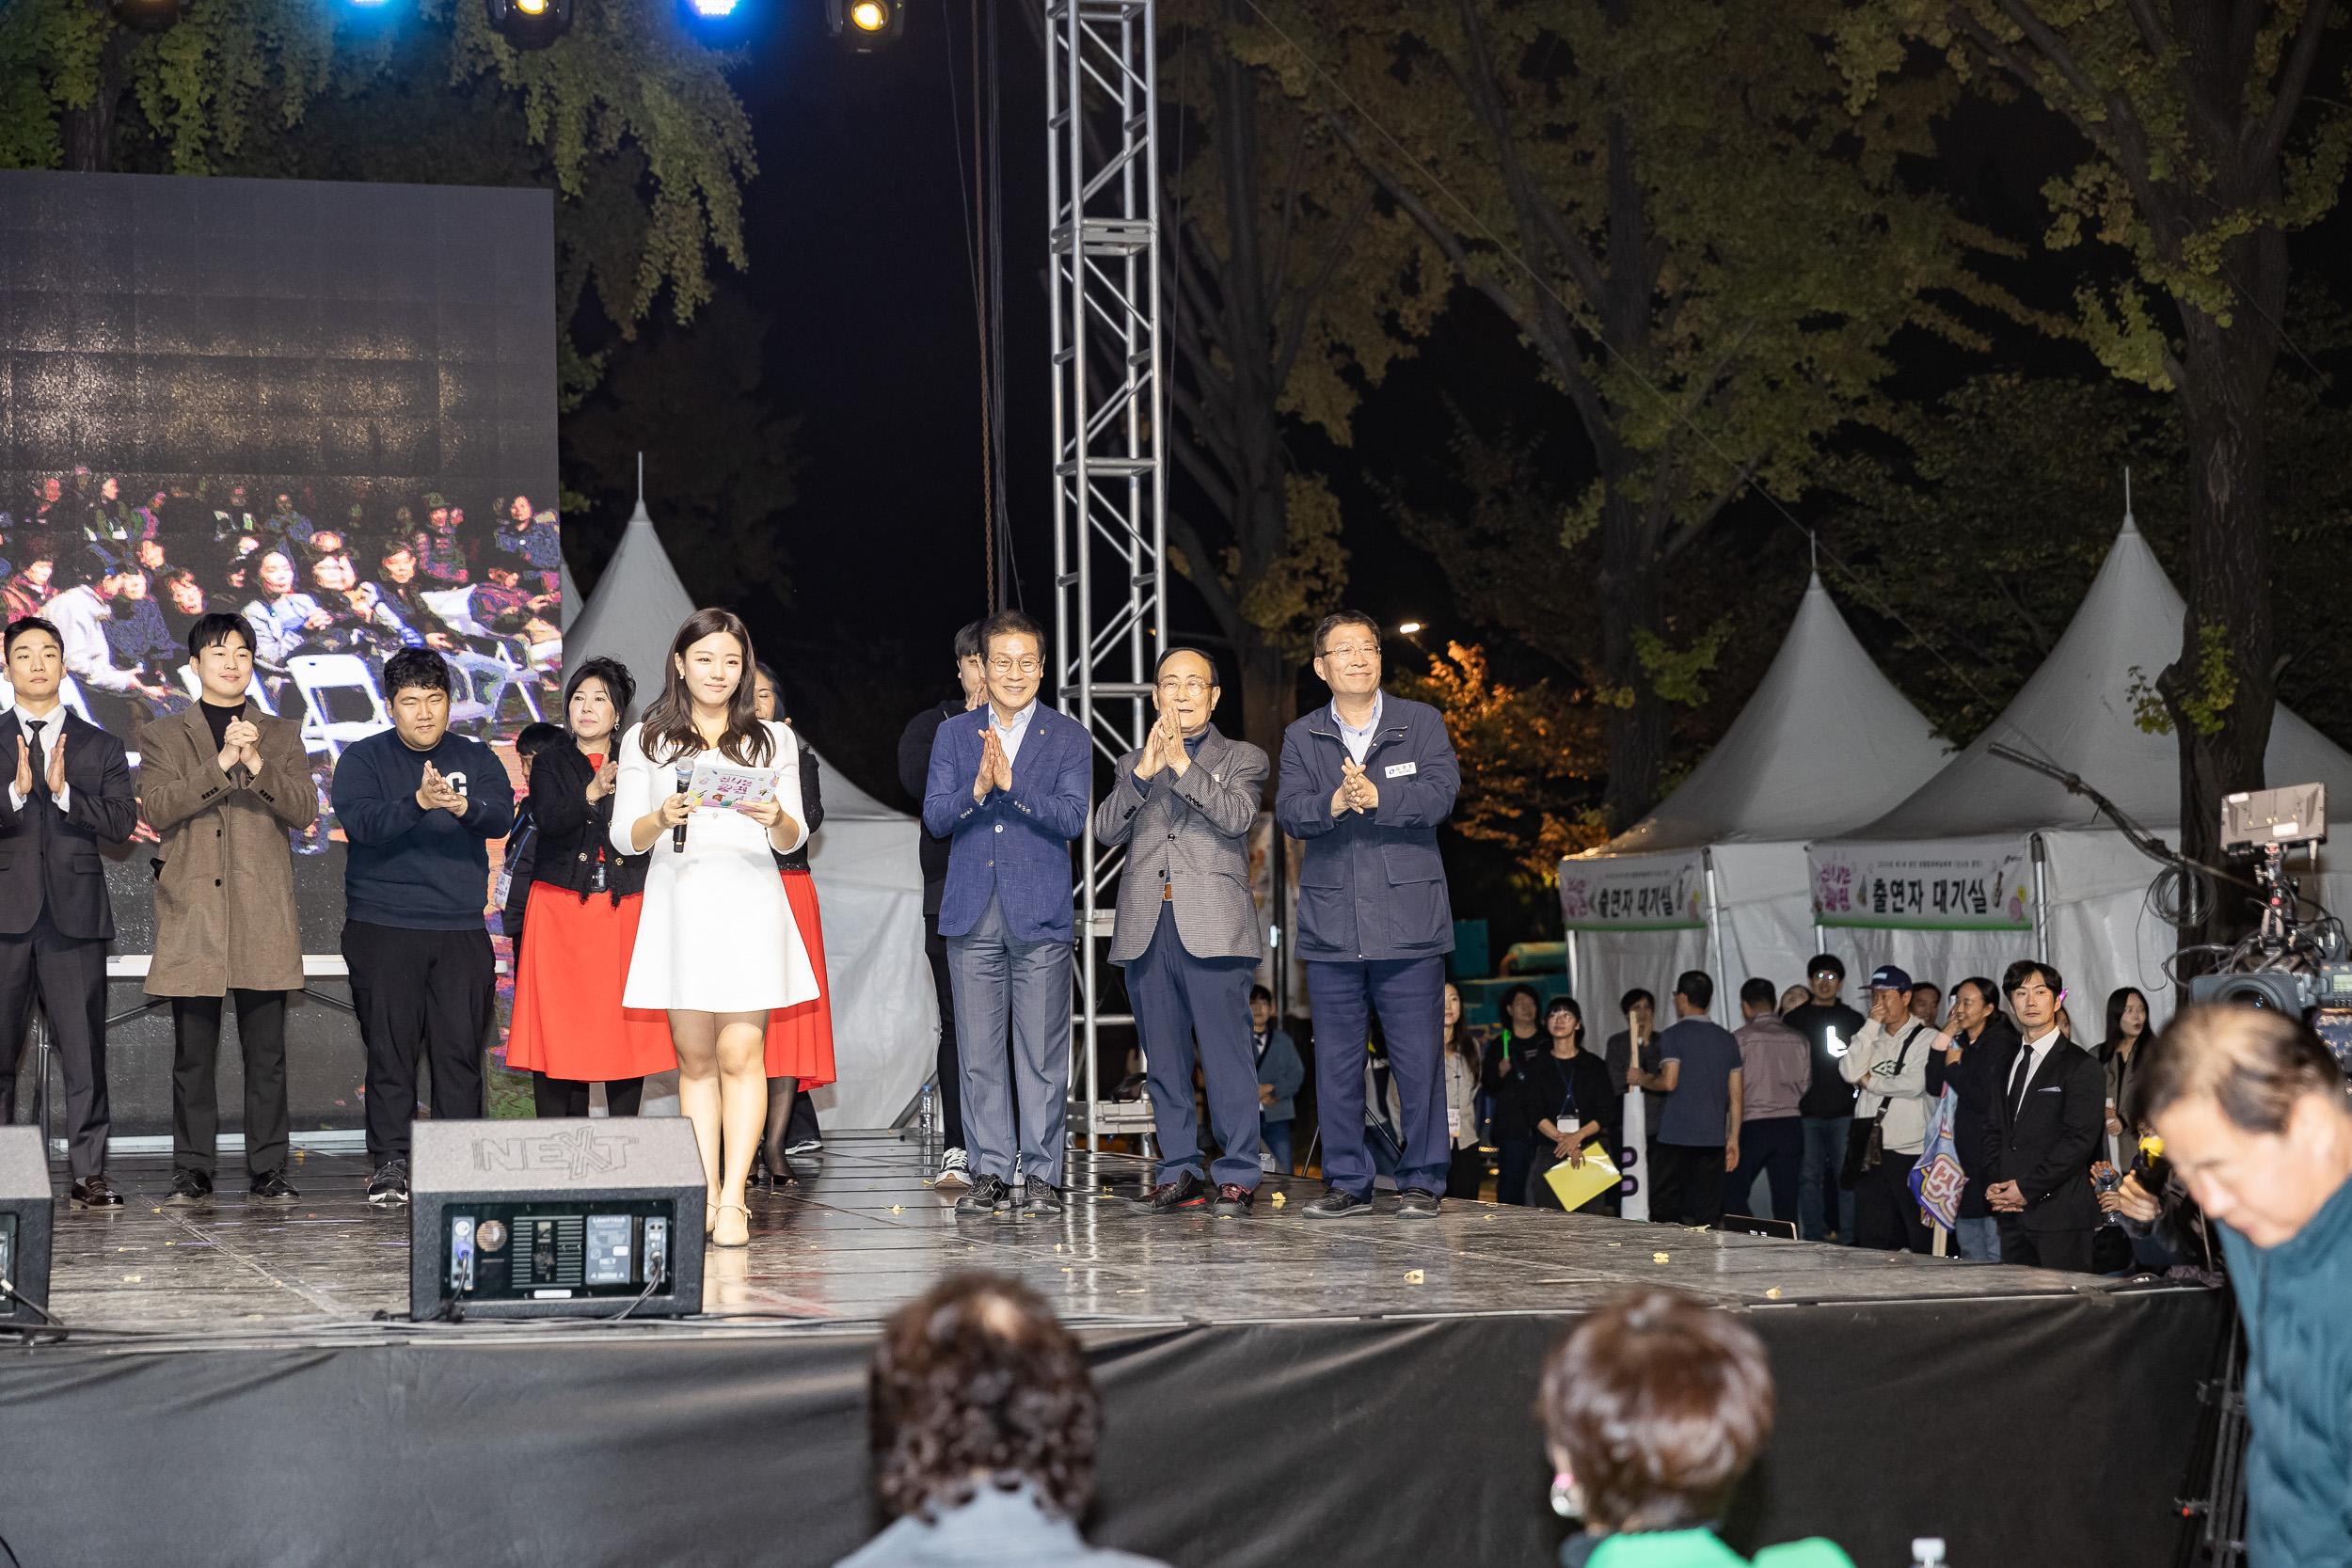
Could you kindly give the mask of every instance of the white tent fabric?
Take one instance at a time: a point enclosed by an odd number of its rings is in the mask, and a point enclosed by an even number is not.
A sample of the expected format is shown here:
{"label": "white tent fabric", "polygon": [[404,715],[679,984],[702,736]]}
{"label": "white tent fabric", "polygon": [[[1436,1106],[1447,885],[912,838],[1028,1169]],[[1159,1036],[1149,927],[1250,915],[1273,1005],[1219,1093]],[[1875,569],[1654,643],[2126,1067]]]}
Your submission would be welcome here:
{"label": "white tent fabric", "polygon": [[[1948,758],[1926,720],[1876,667],[1815,575],[1766,676],[1726,733],[1682,784],[1645,818],[1598,850],[1562,863],[1564,903],[1577,963],[1575,985],[1596,1028],[1613,1022],[1617,996],[1638,985],[1664,997],[1681,970],[1707,968],[1718,981],[1718,1017],[1736,1021],[1736,991],[1746,976],[1762,975],[1783,986],[1798,981],[1815,947],[1804,844],[1866,821],[1936,774]],[[1712,866],[1711,902],[1697,912],[1708,925],[1648,930],[1582,928],[1565,902],[1578,867],[1599,861],[1613,874],[1652,877],[1702,855]]]}
{"label": "white tent fabric", "polygon": [[[2081,799],[2035,770],[1992,755],[1996,742],[2077,775],[2148,830],[2178,843],[2178,753],[2175,736],[2139,728],[2131,695],[2134,670],[2151,681],[2178,653],[2185,606],[2128,514],[2114,545],[2062,638],[2000,717],[1931,781],[1878,819],[1811,847],[1813,878],[1866,876],[1868,864],[2009,864],[2008,892],[2031,917],[2034,845],[2040,844],[2048,958],[2067,980],[2077,1031],[2095,1040],[2103,1028],[2105,997],[2120,985],[2138,985],[2160,1017],[2177,1004],[2160,965],[2175,946],[2175,933],[2145,909],[2145,892],[2158,868]],[[1857,914],[1869,925],[1832,926],[1831,943],[1856,974],[1887,961],[1945,986],[1972,974],[1998,979],[2006,963],[2037,952],[2038,934],[2026,929],[1930,929],[1919,916]],[[2282,705],[2276,712],[2265,763],[2266,778],[2279,784],[2325,782],[2332,800],[2352,800],[2352,757]],[[2306,878],[2303,892],[2337,909],[2352,892],[2352,875]]]}
{"label": "white tent fabric", "polygon": [[568,633],[580,613],[580,591],[569,569],[567,560],[560,560],[559,573],[560,618],[560,628]]}
{"label": "white tent fabric", "polygon": [[[915,819],[882,804],[828,766],[821,768],[826,821],[811,841],[811,865],[825,930],[827,986],[832,1006],[838,1083],[815,1094],[821,1125],[830,1129],[889,1126],[934,1067],[940,1018],[925,950]],[[642,498],[597,589],[565,632],[566,659],[573,666],[598,654],[619,659],[639,681],[639,713],[657,691],[678,625],[695,609],[660,542]],[[664,1083],[648,1084],[646,1110],[675,1091]]]}

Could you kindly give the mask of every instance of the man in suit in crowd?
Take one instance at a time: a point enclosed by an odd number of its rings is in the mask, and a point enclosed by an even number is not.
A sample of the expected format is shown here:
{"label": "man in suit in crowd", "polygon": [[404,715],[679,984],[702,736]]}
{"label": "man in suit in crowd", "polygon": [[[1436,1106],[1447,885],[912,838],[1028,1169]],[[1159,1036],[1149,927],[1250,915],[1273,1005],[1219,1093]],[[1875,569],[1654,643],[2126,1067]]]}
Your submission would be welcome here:
{"label": "man in suit in crowd", "polygon": [[49,621],[28,617],[11,622],[5,632],[5,660],[16,705],[0,723],[0,753],[11,762],[0,798],[0,1126],[12,1121],[18,1058],[37,999],[49,1018],[66,1085],[65,1129],[76,1207],[120,1208],[122,1199],[104,1176],[110,1118],[105,1063],[105,952],[115,929],[99,841],[127,841],[135,827],[137,809],[122,741],[64,709],[59,693],[65,675],[65,640]]}
{"label": "man in suit in crowd", "polygon": [[318,795],[296,721],[262,714],[246,697],[253,675],[253,633],[243,616],[215,611],[197,620],[187,642],[201,691],[197,706],[144,729],[140,782],[142,814],[162,839],[155,858],[156,946],[144,990],[172,1002],[175,1042],[173,1085],[174,1172],[167,1206],[201,1206],[212,1199],[217,1155],[216,1066],[224,1000],[233,996],[244,1062],[246,1157],[252,1200],[286,1203],[300,1196],[287,1180],[290,1121],[284,1031],[287,993],[301,989],[303,976],[288,832],[307,830],[317,817]]}
{"label": "man in suit in crowd", "polygon": [[[1136,1206],[1154,1214],[1197,1209],[1206,1202],[1216,1215],[1248,1216],[1262,1170],[1257,1155],[1260,1102],[1249,1005],[1250,988],[1267,946],[1248,883],[1248,835],[1256,816],[1269,759],[1254,745],[1226,738],[1210,721],[1221,692],[1213,660],[1197,649],[1176,648],[1164,653],[1155,671],[1157,717],[1142,747],[1120,757],[1110,792],[1095,810],[1095,837],[1103,846],[1127,845],[1109,958],[1123,967],[1143,1049],[1161,1155],[1155,1180]],[[1204,1182],[1193,1085],[1196,1040],[1218,1157]]]}
{"label": "man in suit in crowd", "polygon": [[[953,995],[946,942],[939,932],[939,911],[946,879],[951,838],[924,829],[918,842],[918,857],[924,880],[924,914],[927,956],[934,981],[940,1022],[936,1071],[941,1107],[942,1151],[937,1184],[961,1188],[969,1184],[970,1170],[961,1109],[961,1086]],[[941,701],[918,712],[905,726],[898,748],[899,775],[904,789],[920,803],[927,796],[929,768],[938,730],[945,721],[972,711],[988,699],[977,621],[958,630],[952,646],[961,696]]]}
{"label": "man in suit in crowd", "polygon": [[1458,768],[1441,715],[1433,707],[1382,692],[1380,630],[1367,615],[1344,610],[1324,618],[1313,636],[1314,671],[1332,692],[1332,702],[1294,721],[1285,732],[1276,814],[1280,830],[1302,841],[1297,949],[1308,972],[1327,1192],[1303,1212],[1327,1220],[1370,1212],[1375,1169],[1365,1140],[1365,1053],[1372,1011],[1381,1018],[1399,1105],[1404,1155],[1396,1174],[1400,1217],[1437,1216],[1452,1155],[1442,1069],[1444,955],[1453,949],[1450,900],[1435,829],[1450,813],[1460,786]]}
{"label": "man in suit in crowd", "polygon": [[2065,987],[2058,972],[2047,964],[2024,959],[2010,966],[2004,980],[2023,1039],[2001,1080],[1994,1113],[1986,1197],[1998,1222],[2003,1261],[2091,1273],[2093,1231],[2100,1217],[2088,1166],[2104,1124],[2105,1079],[2096,1058],[2069,1040],[2056,1023]]}
{"label": "man in suit in crowd", "polygon": [[980,623],[989,700],[982,710],[939,724],[926,781],[924,826],[952,840],[937,927],[946,943],[960,1032],[962,1114],[974,1183],[957,1203],[958,1213],[987,1213],[1015,1208],[1029,1217],[1059,1215],[1072,1036],[1073,887],[1068,844],[1087,827],[1091,778],[1091,742],[1084,726],[1037,701],[1043,672],[1041,628],[1020,610],[1000,610]]}

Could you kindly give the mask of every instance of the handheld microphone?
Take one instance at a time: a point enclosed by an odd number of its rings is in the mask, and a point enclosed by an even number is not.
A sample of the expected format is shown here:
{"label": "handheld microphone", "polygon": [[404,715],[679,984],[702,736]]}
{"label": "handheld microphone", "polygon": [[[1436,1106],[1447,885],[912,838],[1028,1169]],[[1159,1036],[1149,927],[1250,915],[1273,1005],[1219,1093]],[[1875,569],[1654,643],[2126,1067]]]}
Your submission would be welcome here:
{"label": "handheld microphone", "polygon": [[[686,793],[691,783],[692,768],[681,762],[673,768],[677,793]],[[673,847],[675,852],[682,852],[686,843],[687,826],[686,821],[680,821],[673,828]]]}

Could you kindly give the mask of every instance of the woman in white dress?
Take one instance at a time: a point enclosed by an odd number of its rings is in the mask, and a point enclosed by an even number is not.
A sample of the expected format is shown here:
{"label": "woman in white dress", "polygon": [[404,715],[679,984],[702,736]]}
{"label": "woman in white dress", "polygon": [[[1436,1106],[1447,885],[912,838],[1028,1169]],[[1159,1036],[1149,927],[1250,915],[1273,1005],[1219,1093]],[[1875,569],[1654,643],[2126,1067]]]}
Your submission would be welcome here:
{"label": "woman in white dress", "polygon": [[[768,1110],[764,1043],[770,1011],[811,1000],[820,990],[785,895],[774,858],[800,846],[807,832],[789,809],[799,804],[798,749],[787,728],[756,718],[752,680],[753,649],[742,621],[724,610],[701,610],[688,619],[675,637],[664,692],[622,741],[612,831],[615,848],[629,855],[652,851],[624,1006],[667,1010],[678,1062],[681,1108],[694,1125],[708,1185],[707,1232],[716,1246],[742,1246],[749,1241],[744,1185]],[[776,791],[767,804],[704,808],[685,788],[696,764],[707,761],[777,771]]]}

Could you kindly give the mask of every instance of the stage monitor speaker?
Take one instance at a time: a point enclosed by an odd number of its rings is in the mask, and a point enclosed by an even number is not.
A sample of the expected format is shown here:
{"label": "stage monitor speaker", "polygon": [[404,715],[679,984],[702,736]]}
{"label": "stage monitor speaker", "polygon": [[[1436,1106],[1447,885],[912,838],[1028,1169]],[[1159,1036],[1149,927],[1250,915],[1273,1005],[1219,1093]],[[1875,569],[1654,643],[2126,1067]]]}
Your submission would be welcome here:
{"label": "stage monitor speaker", "polygon": [[686,1316],[701,1311],[706,1181],[691,1124],[683,1117],[417,1120],[411,1154],[411,1315],[413,1319]]}
{"label": "stage monitor speaker", "polygon": [[0,1126],[0,1279],[7,1280],[7,1293],[0,1293],[0,1324],[38,1324],[45,1320],[35,1308],[47,1307],[52,1252],[53,1200],[49,1169],[39,1129],[31,1126]]}

